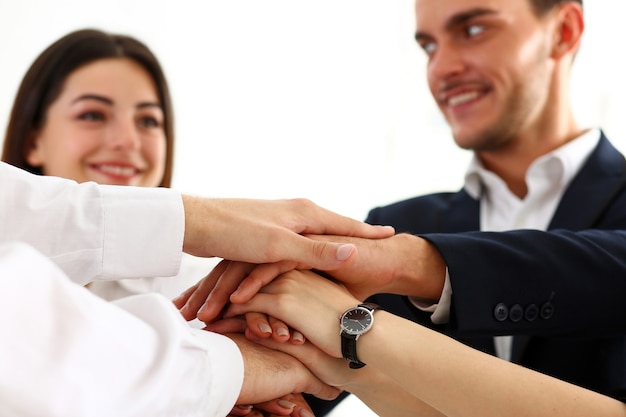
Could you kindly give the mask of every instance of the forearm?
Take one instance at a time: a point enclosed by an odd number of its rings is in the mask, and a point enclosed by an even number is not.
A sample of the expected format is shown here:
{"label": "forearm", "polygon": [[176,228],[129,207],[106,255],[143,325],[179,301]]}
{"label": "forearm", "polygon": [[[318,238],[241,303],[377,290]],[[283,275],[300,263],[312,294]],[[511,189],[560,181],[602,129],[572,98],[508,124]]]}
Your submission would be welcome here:
{"label": "forearm", "polygon": [[[621,301],[626,289],[626,232],[622,230],[551,231],[519,230],[507,232],[473,232],[458,234],[443,234],[425,235],[441,252],[449,269],[456,316],[453,322],[457,331],[483,335],[529,333],[534,334],[565,335],[572,332],[613,333],[626,331],[626,304]],[[494,307],[499,301],[511,306],[515,304],[540,307],[548,301],[556,313],[548,320],[496,321],[493,316]]]}
{"label": "forearm", "polygon": [[80,286],[72,283],[43,256],[22,244],[0,246],[0,293],[6,295],[0,313],[0,330],[5,337],[0,347],[0,385],[4,387],[0,395],[0,415],[41,416],[102,416],[177,415],[184,413],[211,416],[225,416],[234,404],[242,384],[243,362],[238,349],[230,340],[222,336],[189,328],[168,300],[156,294],[148,294],[121,300],[113,305],[102,300]]}
{"label": "forearm", "polygon": [[543,416],[584,417],[596,415],[626,416],[626,406],[618,401],[550,377],[535,372],[474,350],[447,337],[384,312],[377,312],[374,328],[359,340],[359,358],[387,375],[414,395],[449,417],[485,417],[506,415],[539,417]]}
{"label": "forearm", "polygon": [[[439,412],[413,394],[409,393],[406,389],[397,382],[388,376],[372,367],[367,367],[357,371],[351,370],[348,372],[359,372],[363,375],[348,386],[343,388],[360,398],[368,407],[381,417],[440,417],[445,416]],[[347,363],[343,365],[347,367]]]}

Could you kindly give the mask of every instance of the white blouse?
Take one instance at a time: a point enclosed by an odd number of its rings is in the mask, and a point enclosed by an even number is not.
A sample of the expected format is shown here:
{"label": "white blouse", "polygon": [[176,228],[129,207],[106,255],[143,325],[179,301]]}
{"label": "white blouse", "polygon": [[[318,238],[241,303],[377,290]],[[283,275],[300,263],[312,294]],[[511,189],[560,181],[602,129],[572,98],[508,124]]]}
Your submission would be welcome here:
{"label": "white blouse", "polygon": [[158,294],[135,295],[110,303],[92,294],[81,285],[93,280],[177,275],[179,267],[184,229],[184,213],[180,194],[170,189],[103,186],[92,183],[79,184],[59,178],[35,176],[0,162],[0,294],[4,295],[0,309],[0,416],[58,416],[225,416],[238,398],[243,379],[243,363],[240,352],[231,340],[223,336],[191,328],[167,298]]}

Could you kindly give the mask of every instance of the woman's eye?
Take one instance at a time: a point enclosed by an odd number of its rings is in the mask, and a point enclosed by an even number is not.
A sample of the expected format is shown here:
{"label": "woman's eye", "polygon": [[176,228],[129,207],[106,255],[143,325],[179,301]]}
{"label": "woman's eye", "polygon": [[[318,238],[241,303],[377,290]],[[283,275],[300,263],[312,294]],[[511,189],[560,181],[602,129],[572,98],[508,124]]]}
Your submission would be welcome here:
{"label": "woman's eye", "polygon": [[466,28],[466,32],[468,36],[473,37],[478,35],[485,31],[485,27],[481,25],[471,25]]}
{"label": "woman's eye", "polygon": [[89,121],[100,121],[104,120],[104,116],[101,112],[89,111],[91,112],[86,112],[79,115],[79,119]]}
{"label": "woman's eye", "polygon": [[139,122],[142,127],[149,128],[159,127],[160,125],[159,121],[155,118],[151,117],[144,117],[139,120]]}

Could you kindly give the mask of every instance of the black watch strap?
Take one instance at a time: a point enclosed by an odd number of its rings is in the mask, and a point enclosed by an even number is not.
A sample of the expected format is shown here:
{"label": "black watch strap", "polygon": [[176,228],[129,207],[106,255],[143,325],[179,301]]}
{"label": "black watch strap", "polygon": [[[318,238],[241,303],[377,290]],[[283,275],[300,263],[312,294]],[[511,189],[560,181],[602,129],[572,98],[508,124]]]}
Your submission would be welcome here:
{"label": "black watch strap", "polygon": [[340,336],[342,337],[342,342],[341,346],[342,350],[342,355],[345,359],[349,361],[349,367],[352,369],[358,369],[364,367],[366,364],[358,360],[356,350],[356,343],[357,335],[352,335],[344,333]]}

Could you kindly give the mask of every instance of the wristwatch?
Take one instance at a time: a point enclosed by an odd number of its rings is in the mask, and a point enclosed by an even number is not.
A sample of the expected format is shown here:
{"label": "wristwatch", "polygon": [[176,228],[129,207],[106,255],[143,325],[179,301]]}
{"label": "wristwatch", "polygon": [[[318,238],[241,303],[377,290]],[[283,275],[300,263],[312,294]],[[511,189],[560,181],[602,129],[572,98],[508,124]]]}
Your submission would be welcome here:
{"label": "wristwatch", "polygon": [[361,335],[369,331],[373,325],[374,321],[373,311],[380,307],[372,303],[363,303],[349,309],[342,314],[340,318],[342,356],[349,361],[349,367],[356,370],[366,365],[358,359],[356,351],[356,342]]}

